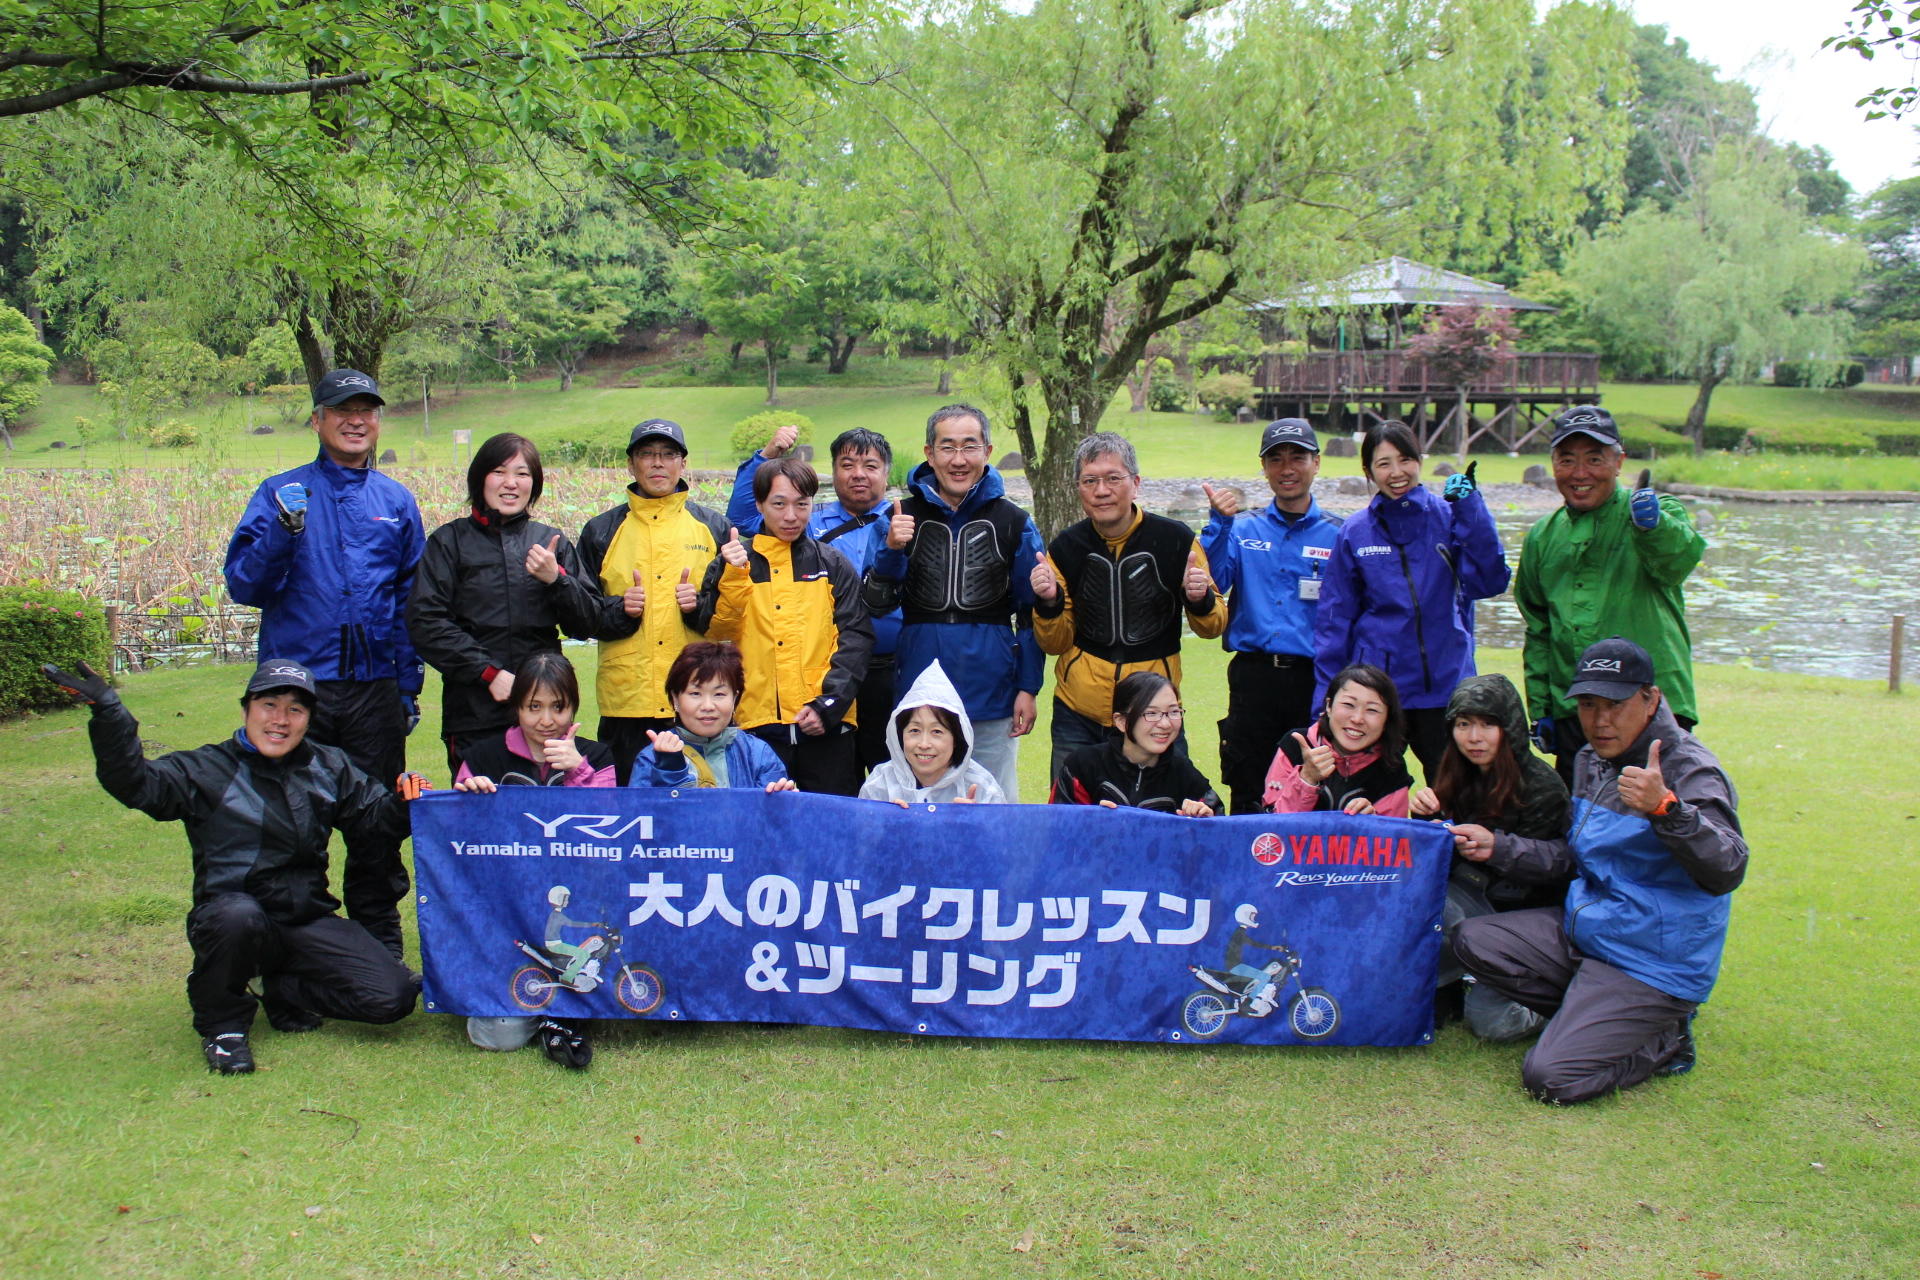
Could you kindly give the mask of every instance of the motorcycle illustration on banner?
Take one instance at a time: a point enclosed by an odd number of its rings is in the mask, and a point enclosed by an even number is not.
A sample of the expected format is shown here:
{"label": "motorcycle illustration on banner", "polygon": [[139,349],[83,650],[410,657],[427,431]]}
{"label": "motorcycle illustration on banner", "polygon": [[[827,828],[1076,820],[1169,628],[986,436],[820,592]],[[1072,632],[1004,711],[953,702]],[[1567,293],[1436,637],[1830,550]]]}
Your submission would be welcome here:
{"label": "motorcycle illustration on banner", "polygon": [[[1227,944],[1224,967],[1218,970],[1197,965],[1186,966],[1204,989],[1188,996],[1182,1004],[1181,1021],[1188,1033],[1203,1040],[1220,1034],[1234,1017],[1265,1018],[1280,1008],[1284,991],[1290,983],[1298,989],[1285,1002],[1285,1023],[1295,1035],[1306,1040],[1320,1040],[1332,1035],[1339,1027],[1341,1014],[1339,1002],[1323,988],[1306,986],[1300,977],[1300,954],[1286,943],[1264,943],[1253,940],[1251,933],[1258,925],[1257,907],[1243,903],[1234,913],[1236,927]],[[1277,956],[1261,968],[1247,964],[1243,956],[1248,947],[1274,952]]]}
{"label": "motorcycle illustration on banner", "polygon": [[[572,893],[564,886],[555,886],[548,892],[550,911],[545,931],[545,947],[537,948],[523,939],[514,939],[514,946],[532,962],[519,968],[508,981],[513,1002],[532,1013],[544,1010],[561,989],[584,995],[593,992],[605,980],[623,936],[605,921],[574,921],[564,914]],[[623,1007],[638,1016],[652,1013],[664,1000],[664,983],[657,972],[645,964],[625,963],[613,972],[615,997]],[[568,942],[561,933],[565,928],[586,929],[590,935],[578,942]]]}

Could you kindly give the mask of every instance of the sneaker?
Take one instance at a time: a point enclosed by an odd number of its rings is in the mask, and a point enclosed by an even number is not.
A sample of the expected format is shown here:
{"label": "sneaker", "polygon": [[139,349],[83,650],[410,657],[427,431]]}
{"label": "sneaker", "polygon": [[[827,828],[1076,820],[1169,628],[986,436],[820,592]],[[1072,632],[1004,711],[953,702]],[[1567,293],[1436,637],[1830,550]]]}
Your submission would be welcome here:
{"label": "sneaker", "polygon": [[249,1074],[254,1072],[255,1064],[246,1033],[237,1031],[203,1037],[203,1049],[210,1071],[225,1075]]}
{"label": "sneaker", "polygon": [[323,1018],[299,1006],[270,998],[265,998],[262,1002],[267,1021],[275,1031],[288,1034],[298,1034],[317,1030],[323,1023]]}
{"label": "sneaker", "polygon": [[1691,1014],[1682,1028],[1679,1043],[1674,1053],[1654,1071],[1656,1076],[1677,1076],[1690,1072],[1696,1064],[1696,1046],[1692,1031],[1693,1018]]}
{"label": "sneaker", "polygon": [[536,1031],[548,1059],[574,1070],[585,1070],[592,1060],[592,1048],[584,1021],[548,1018],[541,1021]]}

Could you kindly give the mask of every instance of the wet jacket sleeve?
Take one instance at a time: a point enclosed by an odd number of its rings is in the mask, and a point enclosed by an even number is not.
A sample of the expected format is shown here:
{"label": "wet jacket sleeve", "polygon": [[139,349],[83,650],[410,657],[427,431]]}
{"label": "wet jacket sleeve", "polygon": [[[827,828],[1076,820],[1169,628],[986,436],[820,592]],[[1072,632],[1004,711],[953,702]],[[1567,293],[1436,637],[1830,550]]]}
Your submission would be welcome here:
{"label": "wet jacket sleeve", "polygon": [[410,819],[406,801],[397,794],[391,781],[385,783],[366,774],[342,755],[337,794],[339,798],[334,825],[352,840],[400,840],[410,835]]}
{"label": "wet jacket sleeve", "polygon": [[871,659],[874,637],[872,623],[862,597],[860,577],[847,557],[831,548],[819,548],[826,561],[834,603],[834,624],[837,635],[836,648],[823,681],[821,694],[811,704],[830,730],[837,727],[854,704]]}
{"label": "wet jacket sleeve", "polygon": [[276,603],[293,566],[298,536],[288,532],[278,521],[266,484],[262,483],[255,491],[230,540],[224,567],[224,575],[230,596],[238,603],[257,608],[266,608]]}
{"label": "wet jacket sleeve", "polygon": [[1210,509],[1208,518],[1199,535],[1211,576],[1219,593],[1231,592],[1236,578],[1238,545],[1234,535],[1235,519],[1227,518]]}
{"label": "wet jacket sleeve", "polygon": [[[738,757],[729,761],[731,783],[735,787],[745,786],[763,790],[769,785],[786,777],[785,767],[771,746],[750,734],[742,733],[734,742],[743,748]],[[745,766],[743,779],[741,766]]]}
{"label": "wet jacket sleeve", "polygon": [[1731,892],[1743,882],[1749,852],[1738,820],[1732,788],[1722,769],[1705,759],[1676,751],[1671,763],[1662,759],[1662,773],[1677,802],[1666,815],[1649,818],[1650,825],[1668,851],[1702,890],[1720,896]]}
{"label": "wet jacket sleeve", "polygon": [[423,554],[426,539],[422,517],[410,492],[403,490],[405,497],[406,536],[403,551],[404,568],[393,584],[391,597],[392,619],[390,633],[394,640],[398,688],[402,696],[411,697],[420,693],[424,684],[424,665],[411,639],[407,622],[407,609],[413,581]]}
{"label": "wet jacket sleeve", "polygon": [[583,529],[577,545],[580,572],[586,586],[598,596],[593,637],[600,640],[617,640],[632,636],[640,628],[640,618],[626,615],[622,595],[605,595],[602,583],[602,569],[618,520],[625,517],[604,515],[590,520]]}
{"label": "wet jacket sleeve", "polygon": [[1535,525],[1521,551],[1519,568],[1513,583],[1513,596],[1525,624],[1523,659],[1526,702],[1532,719],[1552,716],[1558,700],[1551,686],[1552,643],[1550,607],[1539,579],[1539,554],[1534,540],[1542,535],[1544,520]]}
{"label": "wet jacket sleeve", "polygon": [[1190,760],[1183,760],[1186,776],[1182,786],[1186,794],[1184,798],[1195,799],[1207,805],[1217,814],[1225,813],[1227,809],[1209,781]]}
{"label": "wet jacket sleeve", "polygon": [[749,537],[761,531],[762,521],[753,496],[753,477],[766,460],[756,449],[741,463],[730,491],[725,513],[727,521],[744,537]]}
{"label": "wet jacket sleeve", "polygon": [[[711,640],[740,643],[753,584],[749,567],[733,565],[717,555],[710,565],[703,583],[703,596],[710,593],[713,599],[706,634]],[[838,593],[836,589],[836,620],[839,612]]]}
{"label": "wet jacket sleeve", "polygon": [[603,597],[599,591],[597,575],[591,578],[585,574],[577,549],[563,534],[555,553],[562,573],[546,590],[547,599],[561,631],[570,638],[579,640],[594,639],[598,633]]}
{"label": "wet jacket sleeve", "polygon": [[200,790],[191,782],[190,752],[176,752],[150,762],[145,758],[140,745],[137,720],[118,699],[94,705],[89,725],[89,734],[96,761],[96,776],[105,790],[124,805],[162,821],[184,820],[200,816]]}
{"label": "wet jacket sleeve", "polygon": [[1476,490],[1452,505],[1450,538],[1454,545],[1461,592],[1469,599],[1482,599],[1496,596],[1507,589],[1511,576],[1497,528],[1481,492]]}
{"label": "wet jacket sleeve", "polygon": [[1010,592],[1013,605],[1017,667],[1016,678],[1018,690],[1037,696],[1044,682],[1045,660],[1041,645],[1036,641],[1034,618],[1037,606],[1031,583],[1033,569],[1045,550],[1045,543],[1031,518],[1026,521],[1014,561]]}
{"label": "wet jacket sleeve", "polygon": [[1662,586],[1681,585],[1701,560],[1706,544],[1704,538],[1694,526],[1684,505],[1676,498],[1664,495],[1659,498],[1660,520],[1652,530],[1632,529],[1630,543],[1643,571],[1652,580]]}
{"label": "wet jacket sleeve", "polygon": [[671,753],[669,759],[663,759],[653,746],[649,745],[637,756],[629,781],[629,787],[685,788],[695,785],[695,773],[688,762],[684,751]]}
{"label": "wet jacket sleeve", "polygon": [[1212,574],[1209,557],[1201,539],[1197,537],[1193,544],[1192,553],[1199,568],[1209,575],[1209,589],[1198,604],[1187,598],[1183,585],[1180,595],[1189,625],[1195,636],[1204,639],[1218,638],[1227,627],[1228,612],[1225,600]]}
{"label": "wet jacket sleeve", "polygon": [[407,608],[406,628],[418,653],[448,681],[463,684],[480,684],[492,660],[485,648],[454,619],[454,597],[459,579],[457,538],[439,533],[429,541],[415,574]]}
{"label": "wet jacket sleeve", "polygon": [[1298,768],[1283,750],[1276,750],[1268,771],[1262,798],[1267,810],[1278,813],[1297,813],[1314,812],[1320,800],[1319,788],[1305,781]]}
{"label": "wet jacket sleeve", "polygon": [[1493,851],[1486,864],[1495,874],[1524,883],[1547,883],[1570,878],[1576,870],[1571,848],[1564,830],[1558,835],[1545,838],[1530,838],[1511,832],[1495,831]]}
{"label": "wet jacket sleeve", "polygon": [[1314,622],[1315,686],[1311,706],[1318,707],[1323,703],[1332,679],[1349,661],[1354,651],[1354,631],[1361,608],[1361,587],[1357,562],[1352,554],[1350,540],[1342,534],[1336,541],[1326,565]]}
{"label": "wet jacket sleeve", "polygon": [[1063,575],[1055,569],[1058,592],[1050,602],[1033,595],[1030,570],[1026,582],[1027,593],[1033,600],[1032,613],[1034,634],[1040,650],[1047,654],[1059,655],[1068,652],[1074,645],[1074,610],[1071,592]]}

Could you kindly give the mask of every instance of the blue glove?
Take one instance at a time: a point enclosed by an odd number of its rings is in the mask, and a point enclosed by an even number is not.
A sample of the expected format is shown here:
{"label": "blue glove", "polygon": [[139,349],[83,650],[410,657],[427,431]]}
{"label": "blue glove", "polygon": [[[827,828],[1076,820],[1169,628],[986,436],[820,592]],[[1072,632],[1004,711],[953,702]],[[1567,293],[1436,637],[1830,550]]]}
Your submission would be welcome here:
{"label": "blue glove", "polygon": [[1443,497],[1450,502],[1456,502],[1478,490],[1475,475],[1478,460],[1470,461],[1464,472],[1457,473],[1447,478],[1443,490]]}
{"label": "blue glove", "polygon": [[1652,530],[1659,522],[1661,511],[1656,493],[1652,488],[1643,488],[1633,491],[1630,500],[1630,516],[1635,527],[1642,530]]}
{"label": "blue glove", "polygon": [[420,721],[420,714],[417,697],[403,694],[401,698],[406,724],[406,732],[409,736],[417,727]]}
{"label": "blue glove", "polygon": [[1557,732],[1555,721],[1550,717],[1542,717],[1533,725],[1533,740],[1541,752],[1551,755],[1557,754]]}
{"label": "blue glove", "polygon": [[298,482],[291,482],[281,486],[273,492],[280,523],[291,533],[297,535],[303,531],[306,517],[308,502],[308,492],[305,486]]}

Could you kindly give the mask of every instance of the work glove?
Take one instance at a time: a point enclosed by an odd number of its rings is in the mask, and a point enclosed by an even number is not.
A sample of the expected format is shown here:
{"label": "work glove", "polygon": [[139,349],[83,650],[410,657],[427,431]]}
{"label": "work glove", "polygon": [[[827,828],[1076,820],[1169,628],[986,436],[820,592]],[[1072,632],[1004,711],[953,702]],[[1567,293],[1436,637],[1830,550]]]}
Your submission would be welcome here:
{"label": "work glove", "polygon": [[1634,490],[1631,496],[1629,507],[1631,520],[1635,527],[1642,530],[1652,530],[1659,524],[1661,511],[1657,496],[1654,490],[1648,486]]}
{"label": "work glove", "polygon": [[1477,460],[1469,462],[1465,470],[1448,477],[1444,483],[1443,496],[1448,502],[1457,502],[1477,490],[1475,475],[1477,467]]}
{"label": "work glove", "polygon": [[298,482],[290,482],[272,491],[277,510],[277,517],[282,526],[291,534],[297,535],[303,532],[307,514],[308,494],[307,487]]}
{"label": "work glove", "polygon": [[1552,755],[1557,754],[1557,732],[1555,722],[1552,717],[1540,717],[1533,726],[1533,741],[1542,753]]}
{"label": "work glove", "polygon": [[421,718],[417,696],[404,693],[401,697],[403,712],[406,723],[406,733],[410,736],[418,726]]}
{"label": "work glove", "polygon": [[67,692],[89,705],[111,704],[118,701],[118,696],[107,683],[106,679],[93,670],[87,663],[81,661],[76,663],[79,674],[68,673],[51,664],[43,664],[40,669],[43,675]]}

